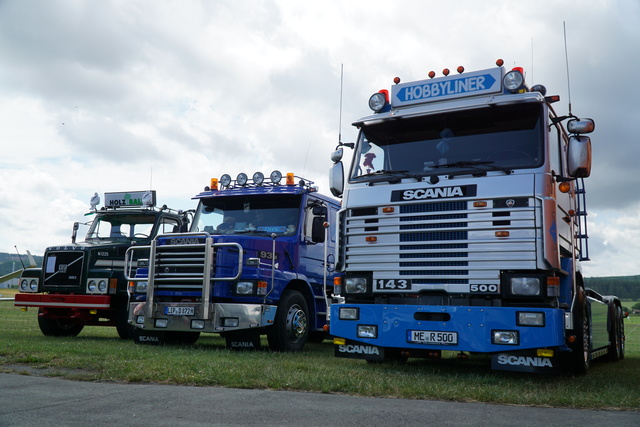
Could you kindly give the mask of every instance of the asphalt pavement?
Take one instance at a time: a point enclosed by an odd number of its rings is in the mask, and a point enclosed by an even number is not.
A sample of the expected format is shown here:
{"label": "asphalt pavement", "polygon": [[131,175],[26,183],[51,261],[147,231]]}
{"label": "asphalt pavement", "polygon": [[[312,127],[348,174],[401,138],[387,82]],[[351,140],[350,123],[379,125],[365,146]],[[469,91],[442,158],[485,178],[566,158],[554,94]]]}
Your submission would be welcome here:
{"label": "asphalt pavement", "polygon": [[554,408],[492,405],[488,404],[359,397],[343,395],[300,392],[145,384],[71,381],[57,378],[10,374],[0,374],[0,426],[84,426],[212,426],[256,425],[273,426],[301,425],[306,426],[415,426],[419,425],[492,426],[619,426],[640,426],[640,412],[579,410]]}

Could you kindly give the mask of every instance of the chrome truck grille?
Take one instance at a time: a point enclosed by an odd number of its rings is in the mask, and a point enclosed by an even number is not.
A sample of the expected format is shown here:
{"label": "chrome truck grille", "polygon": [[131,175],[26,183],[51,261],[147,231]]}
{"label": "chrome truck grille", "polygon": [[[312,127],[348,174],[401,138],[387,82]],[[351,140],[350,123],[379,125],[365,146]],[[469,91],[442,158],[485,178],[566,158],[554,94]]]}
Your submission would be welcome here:
{"label": "chrome truck grille", "polygon": [[[200,233],[186,233],[182,234],[161,235],[152,243],[150,254],[149,275],[152,279],[152,288],[156,291],[191,292],[208,294],[212,282],[224,280],[236,280],[242,274],[242,258],[243,248],[237,243],[215,243],[211,236]],[[129,264],[126,271],[130,272],[132,268]],[[159,240],[163,240],[163,244],[159,244]],[[138,250],[147,248],[139,247]]]}
{"label": "chrome truck grille", "polygon": [[211,271],[215,268],[215,251],[206,251],[206,244],[200,244],[162,245],[156,246],[154,261],[154,279],[156,290],[163,290],[201,291],[205,274],[205,268],[210,267],[207,276],[211,275]]}
{"label": "chrome truck grille", "polygon": [[[390,206],[347,209],[341,241],[346,242],[344,257],[346,273],[363,272],[373,272],[373,279],[410,279],[414,290],[441,290],[449,292],[469,292],[469,284],[498,284],[500,270],[536,268],[536,240],[541,238],[540,226],[535,223],[535,199],[529,198],[481,200],[487,205],[475,204],[473,200],[439,201],[394,205],[394,212],[385,212]],[[510,233],[508,237],[498,237],[497,231]]]}

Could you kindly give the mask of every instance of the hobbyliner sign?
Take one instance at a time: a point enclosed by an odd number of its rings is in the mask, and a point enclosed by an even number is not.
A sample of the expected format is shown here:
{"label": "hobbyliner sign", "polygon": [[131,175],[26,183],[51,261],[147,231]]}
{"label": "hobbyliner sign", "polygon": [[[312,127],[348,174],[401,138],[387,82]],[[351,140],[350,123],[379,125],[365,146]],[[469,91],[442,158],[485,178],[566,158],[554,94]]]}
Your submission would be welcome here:
{"label": "hobbyliner sign", "polygon": [[392,103],[393,107],[397,107],[469,96],[501,92],[502,68],[492,68],[462,75],[451,76],[429,80],[424,80],[401,84],[396,85],[392,87]]}

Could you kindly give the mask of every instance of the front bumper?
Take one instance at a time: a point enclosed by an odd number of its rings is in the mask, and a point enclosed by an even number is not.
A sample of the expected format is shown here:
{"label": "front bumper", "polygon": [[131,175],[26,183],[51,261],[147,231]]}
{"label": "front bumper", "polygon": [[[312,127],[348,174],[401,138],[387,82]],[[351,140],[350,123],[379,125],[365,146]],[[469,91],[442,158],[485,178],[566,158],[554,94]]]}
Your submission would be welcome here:
{"label": "front bumper", "polygon": [[[277,307],[273,305],[226,303],[219,303],[209,304],[208,317],[204,316],[203,304],[193,303],[155,303],[153,309],[150,313],[145,302],[134,302],[130,304],[129,317],[129,323],[134,326],[148,330],[184,331],[217,333],[258,328],[273,325]],[[170,310],[188,312],[193,310],[193,314],[179,315],[169,315]]]}
{"label": "front bumper", "polygon": [[107,295],[77,295],[55,294],[43,294],[17,293],[15,296],[14,306],[29,307],[57,308],[78,309],[92,309],[103,310],[111,308],[111,296]]}
{"label": "front bumper", "polygon": [[[385,305],[365,304],[333,304],[331,308],[331,335],[352,341],[384,348],[444,350],[491,353],[548,347],[560,347],[565,345],[564,311],[559,309],[542,308],[484,307],[453,306]],[[455,333],[457,337],[457,343],[435,344],[410,343],[411,331],[421,331]],[[517,321],[519,312],[544,313],[544,326],[518,326]],[[519,338],[518,344],[495,344],[491,342],[495,331],[516,331]],[[377,327],[377,338],[358,338],[358,325],[373,326]],[[356,320],[340,320],[339,310],[346,307],[357,308],[358,315]]]}

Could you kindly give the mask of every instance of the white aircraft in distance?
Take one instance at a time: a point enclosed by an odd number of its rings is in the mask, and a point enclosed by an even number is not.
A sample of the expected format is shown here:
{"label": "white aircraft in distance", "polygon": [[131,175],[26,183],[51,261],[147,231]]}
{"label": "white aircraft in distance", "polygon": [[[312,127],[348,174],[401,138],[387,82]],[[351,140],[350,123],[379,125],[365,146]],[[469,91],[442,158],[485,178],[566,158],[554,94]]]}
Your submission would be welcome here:
{"label": "white aircraft in distance", "polygon": [[[24,269],[19,269],[21,270],[18,270],[3,276],[0,276],[0,283],[2,283],[8,281],[21,275]],[[24,268],[29,268],[36,267],[37,265],[32,255],[29,250],[26,250],[29,261],[29,265]]]}

